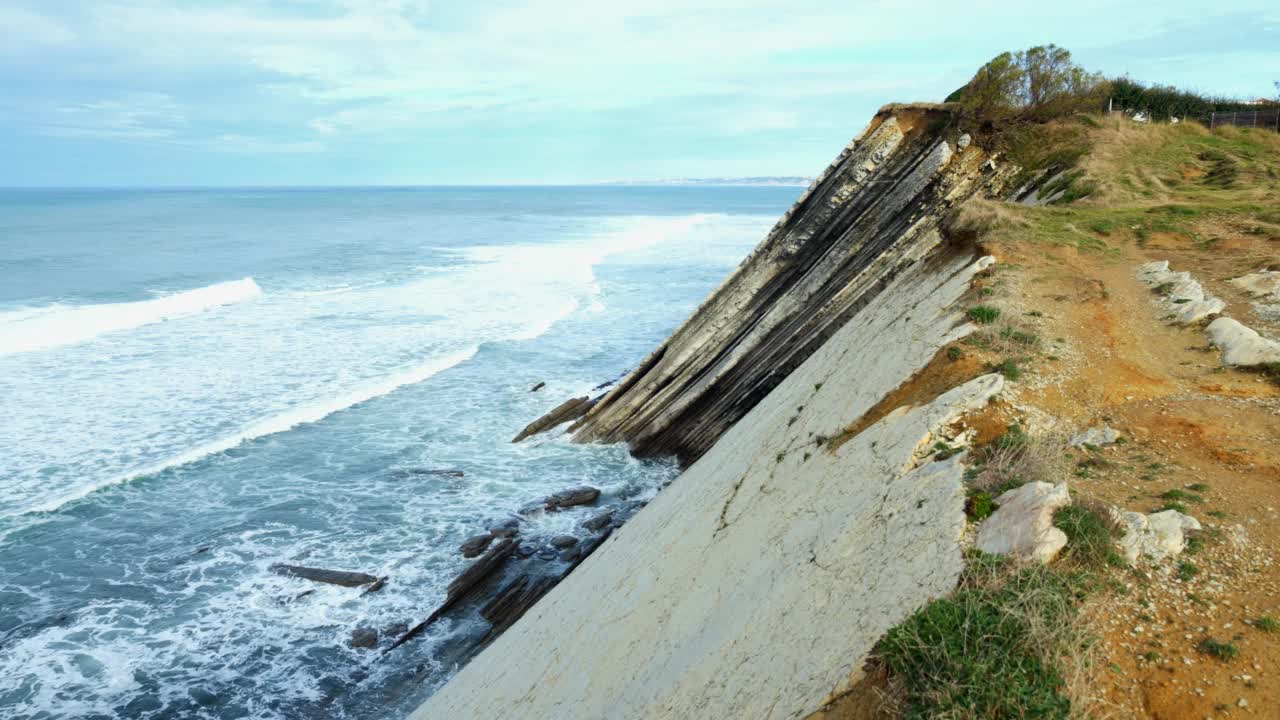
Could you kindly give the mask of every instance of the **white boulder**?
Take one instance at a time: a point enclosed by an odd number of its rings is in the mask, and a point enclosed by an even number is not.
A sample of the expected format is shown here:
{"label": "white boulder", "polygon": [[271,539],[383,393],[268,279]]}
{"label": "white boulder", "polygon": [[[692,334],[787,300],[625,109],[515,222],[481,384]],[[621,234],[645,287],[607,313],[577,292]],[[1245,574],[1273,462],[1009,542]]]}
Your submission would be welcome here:
{"label": "white boulder", "polygon": [[1263,270],[1259,272],[1246,275],[1231,280],[1230,282],[1255,297],[1271,297],[1280,300],[1280,271]]}
{"label": "white boulder", "polygon": [[1220,313],[1225,309],[1226,303],[1220,299],[1206,293],[1201,285],[1187,271],[1177,272],[1170,272],[1167,261],[1145,263],[1138,268],[1137,275],[1140,280],[1152,288],[1167,286],[1167,292],[1162,291],[1160,304],[1172,312],[1176,321],[1181,324],[1190,324]]}
{"label": "white boulder", "polygon": [[1009,556],[1022,561],[1044,563],[1052,561],[1066,544],[1068,539],[1064,532],[1053,525],[1054,512],[1070,503],[1070,496],[1066,482],[1056,485],[1044,482],[1031,482],[1004,493],[994,500],[999,508],[981,524],[975,546],[984,552]]}
{"label": "white boulder", "polygon": [[1075,435],[1069,440],[1069,446],[1079,448],[1087,445],[1098,446],[1113,444],[1119,439],[1120,435],[1118,431],[1112,428],[1104,426],[1104,427],[1091,428]]}
{"label": "white boulder", "polygon": [[1121,553],[1131,564],[1141,557],[1157,560],[1180,555],[1186,545],[1185,532],[1202,529],[1200,523],[1194,518],[1174,510],[1167,510],[1146,515],[1136,512],[1113,509],[1113,514],[1126,533],[1117,543]]}
{"label": "white boulder", "polygon": [[1207,331],[1213,344],[1222,350],[1222,359],[1225,364],[1235,366],[1255,366],[1273,363],[1280,363],[1280,343],[1265,338],[1255,331],[1231,318],[1222,317],[1215,320],[1208,326]]}

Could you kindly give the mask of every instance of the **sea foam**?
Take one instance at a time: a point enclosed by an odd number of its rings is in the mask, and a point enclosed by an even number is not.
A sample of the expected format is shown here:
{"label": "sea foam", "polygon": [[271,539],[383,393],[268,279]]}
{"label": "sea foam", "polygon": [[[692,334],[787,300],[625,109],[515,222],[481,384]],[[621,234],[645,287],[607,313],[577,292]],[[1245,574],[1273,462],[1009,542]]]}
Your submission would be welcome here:
{"label": "sea foam", "polygon": [[107,333],[129,330],[164,321],[197,314],[218,307],[249,300],[264,293],[251,276],[240,280],[219,283],[196,289],[136,302],[77,305],[60,304],[0,313],[0,355],[40,350],[81,343]]}

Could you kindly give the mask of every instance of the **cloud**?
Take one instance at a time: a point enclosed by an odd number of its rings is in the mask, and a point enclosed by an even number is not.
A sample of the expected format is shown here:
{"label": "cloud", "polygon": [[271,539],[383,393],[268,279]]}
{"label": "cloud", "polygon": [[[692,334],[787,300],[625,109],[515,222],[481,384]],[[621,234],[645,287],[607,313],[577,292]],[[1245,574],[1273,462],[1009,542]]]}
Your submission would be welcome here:
{"label": "cloud", "polygon": [[168,95],[156,93],[136,93],[123,98],[59,106],[34,119],[35,130],[42,134],[59,137],[108,139],[117,140],[157,140],[174,138],[188,121],[184,109]]}
{"label": "cloud", "polygon": [[19,55],[67,46],[76,39],[75,33],[68,27],[46,16],[24,8],[15,6],[0,6],[0,55]]}

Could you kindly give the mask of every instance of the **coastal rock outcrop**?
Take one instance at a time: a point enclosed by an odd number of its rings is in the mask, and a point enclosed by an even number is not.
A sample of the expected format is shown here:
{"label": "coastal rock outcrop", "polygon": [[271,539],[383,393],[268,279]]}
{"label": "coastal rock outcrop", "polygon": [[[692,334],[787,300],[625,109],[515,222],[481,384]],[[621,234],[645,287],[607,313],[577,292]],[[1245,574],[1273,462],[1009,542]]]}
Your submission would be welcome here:
{"label": "coastal rock outcrop", "polygon": [[[961,569],[960,539],[964,526],[963,455],[936,461],[929,450],[963,413],[985,406],[1004,385],[1000,374],[984,375],[917,407],[901,407],[868,423],[861,419],[891,390],[910,378],[946,344],[972,331],[957,303],[982,265],[969,255],[950,253],[902,269],[883,290],[720,437],[707,452],[424,704],[414,718],[516,716],[533,720],[569,717],[700,717],[713,707],[717,716],[801,718],[856,681],[864,659],[880,636],[923,603],[954,588]],[[502,594],[508,604],[520,601],[528,585],[515,584]]]}
{"label": "coastal rock outcrop", "polygon": [[814,183],[732,275],[663,344],[571,428],[575,441],[626,442],[637,456],[677,456],[686,466],[700,455],[905,270],[933,256],[944,240],[940,229],[950,206],[1002,183],[1003,175],[975,144],[957,154],[940,129],[946,127],[950,112],[942,106],[887,106]]}

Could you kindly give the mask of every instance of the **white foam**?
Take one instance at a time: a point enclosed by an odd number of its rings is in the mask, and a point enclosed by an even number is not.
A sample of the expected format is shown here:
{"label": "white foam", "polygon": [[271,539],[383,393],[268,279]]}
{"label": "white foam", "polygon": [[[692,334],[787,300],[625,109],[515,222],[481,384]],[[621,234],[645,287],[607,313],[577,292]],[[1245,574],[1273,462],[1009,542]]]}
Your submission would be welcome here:
{"label": "white foam", "polygon": [[60,304],[0,313],[0,355],[40,350],[80,343],[107,333],[128,330],[163,321],[196,314],[218,307],[248,300],[263,295],[262,291],[251,276],[144,301],[87,305],[72,305]]}
{"label": "white foam", "polygon": [[19,514],[50,512],[103,488],[158,473],[164,470],[194,462],[209,456],[229,450],[247,441],[288,430],[303,424],[316,422],[334,413],[386,394],[404,386],[421,382],[444,370],[464,362],[474,356],[479,348],[473,346],[463,351],[440,357],[393,375],[379,382],[333,398],[300,406],[284,413],[246,425],[235,433],[198,446],[166,459],[116,476],[75,488],[72,492],[28,509]]}

